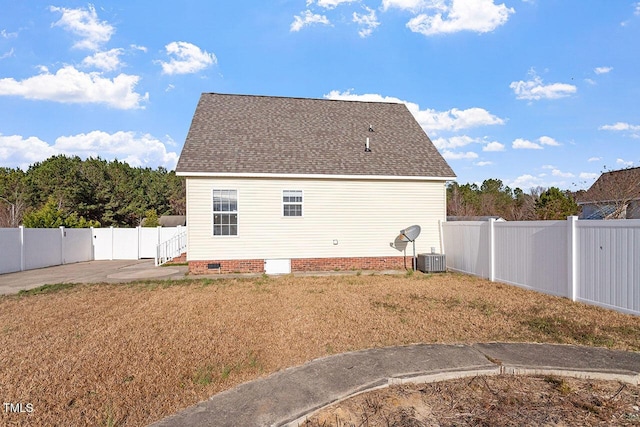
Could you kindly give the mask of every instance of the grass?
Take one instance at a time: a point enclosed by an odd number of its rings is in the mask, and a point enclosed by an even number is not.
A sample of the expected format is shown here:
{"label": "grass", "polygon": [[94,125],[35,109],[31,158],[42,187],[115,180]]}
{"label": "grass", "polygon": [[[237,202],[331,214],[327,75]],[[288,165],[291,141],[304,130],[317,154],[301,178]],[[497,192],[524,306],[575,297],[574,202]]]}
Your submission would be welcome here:
{"label": "grass", "polygon": [[585,345],[605,347],[614,347],[614,336],[618,333],[614,330],[619,329],[625,334],[633,334],[640,335],[640,328],[632,325],[627,325],[620,327],[603,324],[595,319],[590,321],[578,321],[568,318],[561,314],[552,314],[554,315],[532,316],[522,321],[529,329],[542,335],[553,341],[561,340],[563,337],[567,337]]}
{"label": "grass", "polygon": [[[139,282],[135,284],[55,285],[0,298],[0,395],[6,401],[33,403],[34,411],[28,418],[31,425],[104,425],[137,426],[147,425],[238,384],[326,355],[367,348],[416,343],[464,343],[498,341],[568,343],[640,351],[640,318],[463,275],[449,274],[426,275],[418,272],[410,275],[361,275],[314,277],[268,277]],[[25,423],[24,414],[1,414],[0,424]]]}
{"label": "grass", "polygon": [[79,284],[73,283],[59,283],[57,284],[48,284],[37,287],[32,289],[26,290],[20,290],[18,293],[19,296],[27,296],[43,294],[54,293],[63,290],[71,289]]}

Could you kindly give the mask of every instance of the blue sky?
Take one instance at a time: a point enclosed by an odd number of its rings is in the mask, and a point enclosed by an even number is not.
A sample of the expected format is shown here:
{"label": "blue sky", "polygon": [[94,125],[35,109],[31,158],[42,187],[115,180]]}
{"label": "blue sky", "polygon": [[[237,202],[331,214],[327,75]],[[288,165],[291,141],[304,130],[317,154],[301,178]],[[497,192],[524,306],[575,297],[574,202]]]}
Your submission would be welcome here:
{"label": "blue sky", "polygon": [[56,153],[124,160],[135,166],[175,168],[200,93],[210,92],[341,99],[405,102],[456,173],[461,184],[495,178],[526,191],[533,187],[587,188],[602,171],[640,165],[640,2],[624,0],[293,0],[227,2],[219,1],[146,2],[112,1],[102,3],[0,0],[0,166],[25,168]]}

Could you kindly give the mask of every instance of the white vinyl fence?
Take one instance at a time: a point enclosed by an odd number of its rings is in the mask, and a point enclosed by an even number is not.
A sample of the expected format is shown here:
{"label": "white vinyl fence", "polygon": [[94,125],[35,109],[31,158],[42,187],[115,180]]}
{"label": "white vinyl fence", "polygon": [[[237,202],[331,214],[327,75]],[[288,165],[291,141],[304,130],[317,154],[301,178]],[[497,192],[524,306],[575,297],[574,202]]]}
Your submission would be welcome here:
{"label": "white vinyl fence", "polygon": [[131,228],[93,228],[94,246],[94,260],[132,259],[155,258],[157,253],[157,246],[185,230],[184,227],[179,226],[177,227],[165,227],[147,228],[143,227]]}
{"label": "white vinyl fence", "polygon": [[640,315],[640,220],[588,221],[578,221],[576,217],[570,217],[565,221],[471,222],[447,222],[442,224],[444,247],[448,269],[476,275],[490,280],[514,285],[605,307],[632,314]]}
{"label": "white vinyl fence", "polygon": [[135,228],[131,229],[117,228],[99,228],[71,229],[62,227],[54,229],[8,228],[0,228],[0,274],[92,260],[117,260],[155,258],[157,253],[157,246],[183,232],[186,228],[179,227]]}

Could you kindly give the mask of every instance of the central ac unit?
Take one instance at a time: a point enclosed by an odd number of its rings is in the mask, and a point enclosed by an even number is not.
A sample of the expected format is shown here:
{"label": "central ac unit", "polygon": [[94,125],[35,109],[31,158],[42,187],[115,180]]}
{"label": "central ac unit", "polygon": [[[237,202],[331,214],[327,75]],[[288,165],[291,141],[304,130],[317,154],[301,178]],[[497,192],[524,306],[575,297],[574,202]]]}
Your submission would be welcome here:
{"label": "central ac unit", "polygon": [[422,272],[426,273],[439,272],[446,272],[446,258],[444,254],[418,254],[417,259],[417,269]]}

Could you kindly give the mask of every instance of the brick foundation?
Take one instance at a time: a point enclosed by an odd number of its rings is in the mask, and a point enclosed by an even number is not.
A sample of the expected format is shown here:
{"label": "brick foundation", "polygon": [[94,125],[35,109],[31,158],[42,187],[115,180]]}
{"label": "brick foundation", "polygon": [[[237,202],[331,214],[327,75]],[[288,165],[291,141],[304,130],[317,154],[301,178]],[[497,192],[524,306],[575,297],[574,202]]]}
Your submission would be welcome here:
{"label": "brick foundation", "polygon": [[[291,259],[291,271],[322,271],[345,270],[375,270],[400,269],[404,269],[403,257],[352,257],[348,258],[321,258]],[[411,268],[411,258],[409,257],[407,261],[407,267]]]}
{"label": "brick foundation", "polygon": [[166,263],[167,265],[176,264],[183,264],[187,262],[187,256],[186,251],[184,254],[183,252],[180,256],[176,257],[175,257]]}
{"label": "brick foundation", "polygon": [[[329,271],[352,270],[372,270],[405,269],[405,261],[404,257],[349,257],[347,258],[313,258],[291,259],[291,271]],[[260,273],[264,272],[264,259],[248,259],[246,260],[223,260],[189,261],[189,273],[194,274],[241,273]],[[412,268],[412,257],[406,257],[406,268]],[[209,269],[208,264],[220,264],[220,269]]]}
{"label": "brick foundation", "polygon": [[[242,273],[260,273],[264,272],[264,259],[246,259],[244,260],[218,260],[196,261],[189,261],[189,272],[193,274]],[[220,264],[220,269],[209,269],[208,264]]]}

